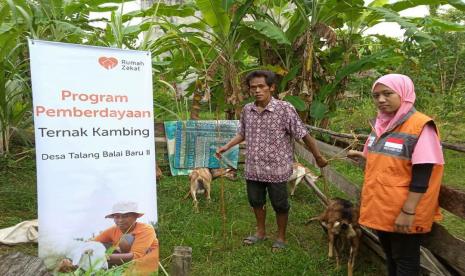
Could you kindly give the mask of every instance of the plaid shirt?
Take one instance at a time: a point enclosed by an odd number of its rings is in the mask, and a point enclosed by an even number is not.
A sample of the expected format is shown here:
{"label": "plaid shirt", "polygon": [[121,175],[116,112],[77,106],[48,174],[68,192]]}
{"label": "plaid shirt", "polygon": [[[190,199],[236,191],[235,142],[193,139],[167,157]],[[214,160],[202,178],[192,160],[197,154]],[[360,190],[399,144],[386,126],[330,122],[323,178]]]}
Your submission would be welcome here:
{"label": "plaid shirt", "polygon": [[286,182],[292,174],[293,152],[293,142],[292,138],[299,139],[303,138],[308,132],[293,106],[287,102],[272,98],[261,114],[254,103],[250,103],[245,106],[242,111],[238,133],[244,137],[247,145],[246,158],[245,179],[266,182]]}

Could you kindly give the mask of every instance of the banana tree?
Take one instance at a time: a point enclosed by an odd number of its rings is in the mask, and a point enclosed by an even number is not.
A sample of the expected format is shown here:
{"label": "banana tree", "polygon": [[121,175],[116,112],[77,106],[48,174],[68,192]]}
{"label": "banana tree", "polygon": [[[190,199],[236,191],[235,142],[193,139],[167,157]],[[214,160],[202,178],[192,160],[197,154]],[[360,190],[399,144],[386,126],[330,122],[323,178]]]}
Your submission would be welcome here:
{"label": "banana tree", "polygon": [[11,139],[15,134],[19,137],[25,137],[25,131],[30,123],[30,114],[31,100],[29,94],[30,89],[27,75],[26,74],[28,65],[26,60],[22,59],[22,54],[23,46],[18,38],[18,30],[10,29],[4,24],[2,24],[0,34],[0,155],[4,154],[9,152]]}
{"label": "banana tree", "polygon": [[[173,80],[177,83],[182,82],[187,82],[191,84],[185,89],[188,91],[187,95],[193,94],[192,117],[197,119],[201,99],[212,99],[217,110],[221,111],[225,110],[229,119],[238,118],[244,98],[241,87],[240,76],[247,58],[245,49],[240,47],[244,37],[239,33],[243,18],[252,6],[253,0],[248,0],[244,2],[199,0],[192,4],[176,5],[159,5],[157,25],[163,33],[160,37],[148,43],[154,57],[154,69],[159,72],[159,77],[168,80]],[[169,17],[174,16],[188,19],[183,22],[176,22]],[[147,11],[143,14],[150,17],[153,12],[154,8]]]}
{"label": "banana tree", "polygon": [[253,0],[239,1],[196,0],[196,4],[202,14],[201,21],[207,24],[209,28],[205,31],[211,46],[209,51],[213,51],[213,62],[208,66],[204,80],[211,80],[209,85],[215,87],[216,94],[221,92],[217,82],[222,79],[222,87],[227,106],[226,115],[227,119],[239,118],[243,102],[245,98],[241,85],[240,75],[240,71],[245,69],[245,51],[241,50],[241,45],[244,40],[244,36],[240,32],[243,19],[246,14],[250,12],[254,2]]}
{"label": "banana tree", "polygon": [[[269,5],[262,9],[256,9],[255,22],[250,23],[250,27],[257,32],[259,40],[266,41],[261,43],[262,52],[250,51],[266,66],[279,69],[284,75],[281,82],[280,89],[283,97],[293,103],[301,111],[306,111],[303,115],[306,120],[308,115],[314,120],[324,120],[320,123],[325,127],[329,124],[328,117],[335,108],[335,102],[339,94],[345,91],[349,76],[360,71],[378,67],[380,64],[394,68],[402,63],[407,54],[401,50],[402,46],[400,41],[394,41],[381,36],[369,38],[362,35],[365,30],[381,22],[396,22],[406,30],[406,41],[410,43],[430,43],[434,40],[415,20],[401,17],[397,12],[407,8],[432,2],[444,3],[446,1],[435,1],[427,0],[407,1],[397,5],[389,5],[387,1],[379,0],[373,1],[367,6],[361,1],[316,0],[309,2],[302,0],[296,0],[287,6],[287,13],[282,16],[277,16],[274,8]],[[376,53],[370,41],[376,39],[377,44],[381,44],[382,51]],[[264,1],[261,4],[269,4],[274,2]],[[456,1],[455,5],[461,8],[461,4]],[[278,10],[283,10],[280,2]]]}
{"label": "banana tree", "polygon": [[344,22],[350,17],[357,17],[363,10],[363,1],[353,1],[317,0],[310,2],[302,0],[296,0],[291,3],[285,2],[279,2],[277,6],[269,6],[269,1],[262,1],[263,8],[254,9],[254,21],[247,24],[251,32],[255,32],[261,51],[249,52],[257,57],[263,66],[267,66],[283,76],[280,86],[280,96],[294,104],[305,121],[309,119],[308,115],[310,111],[320,110],[321,103],[313,103],[321,87],[332,80],[336,74],[334,66],[325,60],[331,59],[337,62],[339,68],[348,63],[352,54],[347,43],[338,38],[338,33],[344,33]]}
{"label": "banana tree", "polygon": [[[176,102],[176,112],[184,115],[183,104],[178,103],[194,92],[193,102],[190,116],[193,119],[199,119],[199,103],[195,103],[203,96],[200,94],[205,82],[201,80],[207,70],[207,60],[213,58],[206,52],[210,47],[209,43],[202,38],[204,34],[197,30],[207,26],[197,20],[191,20],[195,14],[196,8],[193,4],[177,5],[168,5],[161,3],[157,3],[147,10],[139,11],[127,15],[143,18],[142,24],[149,24],[149,28],[140,47],[150,50],[153,58],[152,65],[155,75],[155,90],[166,95],[171,95]],[[185,95],[184,91],[186,82],[191,82],[191,93]],[[183,20],[190,17],[189,23],[178,23],[177,20]]]}
{"label": "banana tree", "polygon": [[10,149],[10,142],[13,137],[31,139],[31,130],[32,116],[31,111],[32,101],[27,47],[26,38],[30,38],[77,43],[89,43],[91,37],[99,37],[95,33],[96,29],[90,25],[89,17],[90,11],[106,10],[110,7],[100,7],[113,1],[90,0],[78,1],[48,0],[7,0],[0,2],[0,154],[8,153]]}
{"label": "banana tree", "polygon": [[25,45],[22,39],[23,33],[32,29],[32,24],[29,17],[25,17],[28,11],[28,6],[24,3],[18,5],[11,1],[0,3],[0,45],[0,155],[8,153],[10,149],[10,141],[15,134],[21,137],[29,122],[27,114],[30,109],[30,105],[31,101],[30,96],[29,79],[27,74],[28,66],[25,56]]}

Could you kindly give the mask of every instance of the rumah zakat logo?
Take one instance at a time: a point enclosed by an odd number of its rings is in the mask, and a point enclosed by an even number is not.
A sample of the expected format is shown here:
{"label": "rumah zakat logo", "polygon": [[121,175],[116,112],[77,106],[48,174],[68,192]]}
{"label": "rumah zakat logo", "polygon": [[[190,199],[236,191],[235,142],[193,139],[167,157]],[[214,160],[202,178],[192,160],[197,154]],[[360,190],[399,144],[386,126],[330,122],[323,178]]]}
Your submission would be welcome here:
{"label": "rumah zakat logo", "polygon": [[108,70],[112,69],[117,66],[118,62],[118,60],[116,58],[112,57],[100,57],[98,60],[101,66]]}

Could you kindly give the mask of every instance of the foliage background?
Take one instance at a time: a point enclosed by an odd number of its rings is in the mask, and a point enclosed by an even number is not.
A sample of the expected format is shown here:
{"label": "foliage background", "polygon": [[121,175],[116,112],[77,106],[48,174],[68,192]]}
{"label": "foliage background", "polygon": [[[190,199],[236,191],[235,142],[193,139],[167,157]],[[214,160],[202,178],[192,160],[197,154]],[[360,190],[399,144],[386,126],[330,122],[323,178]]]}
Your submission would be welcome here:
{"label": "foliage background", "polygon": [[[462,1],[429,0],[399,1],[375,0],[368,4],[361,0],[238,0],[196,0],[174,5],[156,1],[146,9],[123,13],[121,7],[132,1],[108,0],[0,0],[0,213],[0,228],[7,227],[36,216],[36,202],[31,90],[27,38],[151,51],[152,58],[154,100],[156,120],[237,118],[242,106],[252,100],[243,82],[246,73],[256,69],[269,69],[279,75],[278,96],[292,103],[306,122],[340,132],[369,133],[368,119],[376,114],[370,95],[371,84],[378,76],[393,72],[408,74],[415,83],[417,95],[416,108],[433,117],[438,125],[444,140],[463,144],[465,132],[465,25],[465,5]],[[190,202],[181,200],[187,190],[187,178],[165,178],[159,183],[161,262],[168,267],[173,245],[194,246],[193,275],[249,274],[292,275],[296,274],[319,275],[345,275],[345,267],[337,271],[333,261],[327,260],[325,235],[317,225],[304,226],[303,221],[322,211],[313,194],[301,187],[292,202],[293,206],[289,229],[290,249],[280,254],[273,254],[269,251],[272,240],[251,248],[243,248],[239,242],[253,230],[253,219],[247,206],[242,182],[217,181],[213,189],[213,202],[208,206],[201,200],[201,214],[193,214]],[[462,171],[465,166],[463,153],[446,151],[445,184],[465,189]],[[401,40],[379,35],[364,35],[364,31],[380,22],[397,22],[405,32]],[[356,266],[356,274],[372,275],[384,273],[383,267],[363,248]],[[465,222],[447,213],[444,225],[455,235],[464,235]],[[431,12],[429,16],[414,18],[401,17],[399,11],[426,4]],[[339,162],[332,162],[332,166],[356,183],[361,183],[362,173]],[[36,255],[35,245],[23,245],[19,247],[0,246],[0,252],[22,251]],[[225,189],[226,222],[221,218],[221,184]],[[274,230],[273,218],[268,216],[267,227]],[[451,5],[451,9],[444,10],[445,3]],[[343,195],[331,189],[331,195]]]}

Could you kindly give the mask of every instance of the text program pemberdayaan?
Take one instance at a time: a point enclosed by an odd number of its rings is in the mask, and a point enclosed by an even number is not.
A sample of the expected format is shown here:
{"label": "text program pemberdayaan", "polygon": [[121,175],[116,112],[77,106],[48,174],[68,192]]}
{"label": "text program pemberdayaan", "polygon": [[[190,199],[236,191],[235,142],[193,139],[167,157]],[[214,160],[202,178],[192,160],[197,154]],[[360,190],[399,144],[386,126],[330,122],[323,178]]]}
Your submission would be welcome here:
{"label": "text program pemberdayaan", "polygon": [[[75,107],[69,108],[52,108],[41,105],[37,105],[34,109],[35,116],[38,117],[42,116],[51,117],[77,117],[100,118],[115,118],[119,120],[126,118],[152,118],[152,111],[148,110],[135,110],[113,109],[107,107],[98,109],[88,109]],[[68,90],[62,90],[60,96],[61,101],[86,102],[91,104],[108,103],[127,103],[129,100],[128,95],[95,94],[97,93],[74,93]]]}

